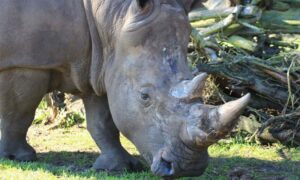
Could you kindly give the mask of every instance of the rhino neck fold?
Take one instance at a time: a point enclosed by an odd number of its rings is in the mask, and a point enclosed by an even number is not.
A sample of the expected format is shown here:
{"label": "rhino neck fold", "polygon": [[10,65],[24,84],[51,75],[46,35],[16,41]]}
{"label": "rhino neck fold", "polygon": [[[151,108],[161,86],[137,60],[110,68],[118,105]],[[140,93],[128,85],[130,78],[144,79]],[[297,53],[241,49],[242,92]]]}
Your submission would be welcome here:
{"label": "rhino neck fold", "polygon": [[91,52],[90,75],[90,82],[93,89],[95,93],[99,96],[106,93],[106,89],[104,79],[107,67],[113,59],[114,55],[115,40],[117,28],[122,26],[122,20],[125,15],[126,11],[129,7],[130,1],[126,0],[114,0],[113,2],[104,0],[83,0],[90,32],[91,44]]}

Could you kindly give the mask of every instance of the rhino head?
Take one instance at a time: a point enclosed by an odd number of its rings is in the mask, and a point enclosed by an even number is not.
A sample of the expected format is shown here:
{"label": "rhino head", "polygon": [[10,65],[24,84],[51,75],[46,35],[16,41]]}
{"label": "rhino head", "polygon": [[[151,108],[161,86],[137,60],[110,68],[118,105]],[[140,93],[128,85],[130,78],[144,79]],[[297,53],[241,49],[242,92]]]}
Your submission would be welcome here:
{"label": "rhino head", "polygon": [[105,84],[111,112],[115,123],[119,130],[130,140],[134,143],[142,155],[150,165],[153,173],[160,176],[169,176],[173,177],[202,175],[208,163],[208,147],[229,133],[250,99],[250,94],[242,98],[219,106],[204,105],[201,101],[201,94],[207,74],[203,73],[195,77],[190,72],[186,60],[189,37],[191,30],[187,14],[193,3],[192,1],[176,0],[132,0],[120,25],[115,30],[115,49],[110,61],[107,65],[108,71],[105,75]]}

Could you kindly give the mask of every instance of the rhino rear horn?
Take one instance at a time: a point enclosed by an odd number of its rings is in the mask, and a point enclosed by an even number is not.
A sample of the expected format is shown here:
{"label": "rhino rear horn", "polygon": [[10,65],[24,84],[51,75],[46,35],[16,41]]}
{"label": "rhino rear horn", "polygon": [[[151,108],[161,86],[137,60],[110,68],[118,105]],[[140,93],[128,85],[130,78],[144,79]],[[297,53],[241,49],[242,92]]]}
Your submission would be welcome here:
{"label": "rhino rear horn", "polygon": [[202,73],[192,78],[194,79],[190,80],[183,81],[173,88],[172,88],[171,92],[172,96],[177,98],[180,99],[187,100],[191,100],[197,98],[202,97],[202,92],[204,88],[205,82],[207,78],[207,73]]}

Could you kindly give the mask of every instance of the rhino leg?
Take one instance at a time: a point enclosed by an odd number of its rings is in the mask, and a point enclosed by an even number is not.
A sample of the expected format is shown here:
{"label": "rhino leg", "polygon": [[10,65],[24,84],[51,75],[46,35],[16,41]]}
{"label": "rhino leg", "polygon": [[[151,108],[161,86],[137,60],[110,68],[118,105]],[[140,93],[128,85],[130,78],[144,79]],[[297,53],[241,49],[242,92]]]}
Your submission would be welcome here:
{"label": "rhino leg", "polygon": [[97,170],[114,171],[124,171],[122,170],[137,171],[142,170],[142,166],[140,162],[130,155],[122,146],[119,139],[119,132],[114,123],[112,119],[108,104],[107,97],[105,96],[101,97],[93,96],[82,98],[85,106],[87,118],[87,128],[95,142],[101,150],[101,154],[97,159],[93,166],[93,168]]}
{"label": "rhino leg", "polygon": [[17,69],[19,70],[11,70],[0,72],[0,142],[0,158],[4,158],[13,159],[21,161],[31,161],[36,159],[36,155],[35,151],[26,141],[26,137],[27,131],[32,122],[37,107],[43,96],[48,91],[48,83],[49,77],[47,73],[45,72],[33,70]]}

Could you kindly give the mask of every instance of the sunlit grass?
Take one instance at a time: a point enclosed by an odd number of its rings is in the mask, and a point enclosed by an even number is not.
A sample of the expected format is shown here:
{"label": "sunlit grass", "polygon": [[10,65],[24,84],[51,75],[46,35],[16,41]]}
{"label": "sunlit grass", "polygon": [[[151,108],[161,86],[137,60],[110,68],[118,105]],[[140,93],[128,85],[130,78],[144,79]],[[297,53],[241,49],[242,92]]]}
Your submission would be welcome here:
{"label": "sunlit grass", "polygon": [[[134,173],[110,174],[103,172],[96,172],[91,169],[92,164],[99,154],[98,149],[85,128],[74,127],[67,129],[58,129],[48,130],[49,126],[38,126],[34,125],[29,131],[28,139],[30,144],[34,146],[38,153],[38,161],[33,163],[20,163],[12,161],[0,160],[0,179],[92,179],[160,179],[152,175],[150,171],[146,169],[144,173]],[[250,175],[256,179],[282,177],[286,177],[289,179],[298,179],[300,176],[300,148],[287,149],[279,145],[275,146],[262,146],[250,144],[228,143],[220,143],[210,147],[209,152],[212,158],[208,168],[202,177],[193,179],[227,179],[229,173],[236,168],[244,168]],[[121,140],[124,147],[133,155],[138,156],[139,154],[133,144],[122,136]]]}

